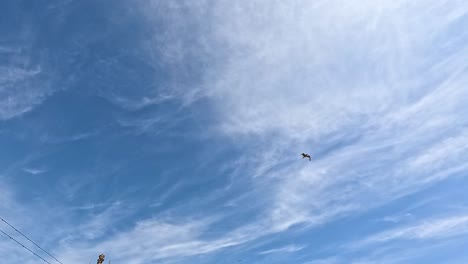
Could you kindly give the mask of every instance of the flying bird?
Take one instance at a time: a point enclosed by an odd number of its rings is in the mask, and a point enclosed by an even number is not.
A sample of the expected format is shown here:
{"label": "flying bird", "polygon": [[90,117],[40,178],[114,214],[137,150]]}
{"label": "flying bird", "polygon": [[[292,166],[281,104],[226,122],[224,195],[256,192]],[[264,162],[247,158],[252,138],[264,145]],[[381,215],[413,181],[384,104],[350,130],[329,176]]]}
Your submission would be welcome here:
{"label": "flying bird", "polygon": [[311,156],[308,154],[304,153],[300,154],[302,155],[302,158],[308,158],[310,162],[311,160]]}

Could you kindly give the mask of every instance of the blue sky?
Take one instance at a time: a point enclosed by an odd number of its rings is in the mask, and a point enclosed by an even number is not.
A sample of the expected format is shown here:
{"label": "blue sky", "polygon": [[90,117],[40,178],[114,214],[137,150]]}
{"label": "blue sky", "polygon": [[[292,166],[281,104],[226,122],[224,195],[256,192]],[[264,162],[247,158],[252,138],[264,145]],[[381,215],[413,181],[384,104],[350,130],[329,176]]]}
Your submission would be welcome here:
{"label": "blue sky", "polygon": [[[299,264],[384,263],[466,263],[468,238],[468,67],[468,2],[459,0],[447,1],[320,1],[122,1],[1,1],[0,11],[0,215],[66,264],[94,262],[102,251],[112,263],[138,264],[143,263],[295,263]],[[4,263],[39,263],[37,258],[5,237],[0,237],[0,257]],[[1,222],[0,228],[28,246],[35,247]],[[312,154],[312,162],[300,159],[303,151]]]}

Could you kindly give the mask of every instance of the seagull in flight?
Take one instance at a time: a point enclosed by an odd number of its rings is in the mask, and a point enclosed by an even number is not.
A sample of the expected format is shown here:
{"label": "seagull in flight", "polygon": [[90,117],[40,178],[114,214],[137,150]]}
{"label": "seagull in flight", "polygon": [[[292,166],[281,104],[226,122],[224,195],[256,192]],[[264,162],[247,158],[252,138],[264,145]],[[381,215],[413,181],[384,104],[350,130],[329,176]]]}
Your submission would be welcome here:
{"label": "seagull in flight", "polygon": [[308,158],[310,162],[311,160],[311,156],[308,154],[304,153],[300,154],[302,155],[302,158]]}

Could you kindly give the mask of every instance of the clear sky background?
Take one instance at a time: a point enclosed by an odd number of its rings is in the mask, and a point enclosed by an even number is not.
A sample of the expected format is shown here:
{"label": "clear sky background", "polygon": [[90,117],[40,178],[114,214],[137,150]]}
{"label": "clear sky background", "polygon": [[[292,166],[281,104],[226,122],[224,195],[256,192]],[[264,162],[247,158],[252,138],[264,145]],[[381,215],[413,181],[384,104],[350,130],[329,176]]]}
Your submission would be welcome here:
{"label": "clear sky background", "polygon": [[[468,263],[468,2],[464,0],[379,0],[373,1],[309,0],[172,1],[142,0],[38,0],[34,1],[0,0],[0,215],[66,264],[94,263],[101,252],[114,264],[180,263],[201,264],[235,263],[294,264],[401,263]],[[2,234],[0,238],[0,262],[33,264],[41,261]],[[52,262],[56,263],[5,224],[0,222],[0,228]],[[301,152],[311,153],[312,161],[301,159]]]}

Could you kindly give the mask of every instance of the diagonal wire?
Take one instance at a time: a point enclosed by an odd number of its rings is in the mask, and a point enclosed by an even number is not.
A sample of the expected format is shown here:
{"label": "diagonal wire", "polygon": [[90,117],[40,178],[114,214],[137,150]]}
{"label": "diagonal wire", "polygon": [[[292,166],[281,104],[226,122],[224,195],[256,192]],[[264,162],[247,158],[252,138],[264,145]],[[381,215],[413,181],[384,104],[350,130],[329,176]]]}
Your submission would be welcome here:
{"label": "diagonal wire", "polygon": [[17,229],[1,217],[0,216],[0,220],[7,224],[9,226],[29,241],[48,255],[58,262],[58,263],[63,264],[63,263],[49,253],[38,245]]}
{"label": "diagonal wire", "polygon": [[4,234],[4,235],[8,237],[12,240],[14,241],[21,246],[33,254],[37,257],[39,258],[46,263],[50,264],[52,264],[40,256],[24,245],[6,233],[2,230],[0,228],[0,232]]}

